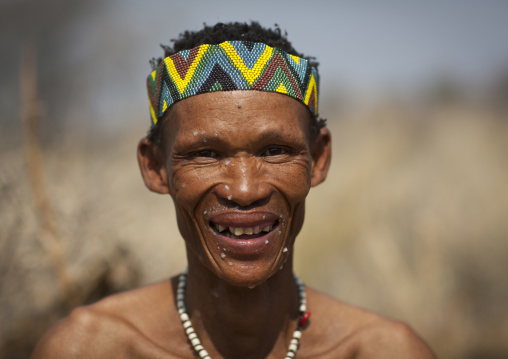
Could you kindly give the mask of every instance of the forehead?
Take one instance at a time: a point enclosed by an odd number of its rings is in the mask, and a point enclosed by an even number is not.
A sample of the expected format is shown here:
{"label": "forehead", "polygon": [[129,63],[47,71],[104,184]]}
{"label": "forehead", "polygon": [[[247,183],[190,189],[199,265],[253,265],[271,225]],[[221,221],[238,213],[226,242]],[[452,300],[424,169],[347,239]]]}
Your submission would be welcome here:
{"label": "forehead", "polygon": [[208,93],[190,97],[175,104],[169,111],[164,121],[164,136],[168,139],[176,139],[180,136],[186,135],[190,133],[204,135],[212,135],[225,131],[229,132],[233,131],[241,135],[245,133],[277,131],[288,136],[308,136],[310,116],[308,109],[300,102],[288,96],[272,92],[264,92],[251,90],[239,91],[221,91]]}

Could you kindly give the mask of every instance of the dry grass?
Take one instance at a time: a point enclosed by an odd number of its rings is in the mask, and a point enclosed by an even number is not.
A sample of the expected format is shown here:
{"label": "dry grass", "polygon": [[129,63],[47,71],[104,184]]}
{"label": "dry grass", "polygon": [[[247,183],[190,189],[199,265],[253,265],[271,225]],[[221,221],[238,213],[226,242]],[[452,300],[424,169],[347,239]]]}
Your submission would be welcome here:
{"label": "dry grass", "polygon": [[299,242],[298,253],[298,268],[306,280],[339,298],[409,322],[429,341],[441,358],[491,358],[508,356],[508,346],[505,340],[508,336],[508,285],[504,278],[508,270],[505,258],[508,253],[508,222],[506,218],[508,211],[508,122],[494,119],[486,114],[462,108],[441,109],[422,118],[402,109],[381,108],[364,117],[338,123],[334,128],[334,167],[326,185],[315,190],[310,200],[307,222]]}
{"label": "dry grass", "polygon": [[[508,285],[505,279],[508,268],[505,258],[508,254],[508,224],[505,218],[508,211],[508,122],[493,118],[488,112],[455,107],[421,115],[400,107],[386,106],[363,114],[330,121],[334,144],[333,166],[327,182],[311,191],[308,203],[307,220],[297,244],[295,269],[307,283],[339,298],[408,322],[431,344],[442,358],[495,358],[508,356],[508,308]],[[142,185],[134,155],[136,141],[144,133],[141,129],[104,142],[93,143],[71,136],[44,152],[46,182],[65,247],[72,277],[79,286],[88,288],[85,302],[106,293],[135,285],[140,271],[142,284],[179,272],[185,265],[183,246],[176,227],[170,198],[149,193]],[[21,149],[1,151],[0,186],[0,278],[2,285],[0,296],[2,351],[0,357],[14,358],[26,356],[38,334],[61,314],[62,294],[56,290],[56,280],[37,238],[39,234]],[[35,317],[41,325],[33,325]],[[31,326],[35,334],[28,333]]]}

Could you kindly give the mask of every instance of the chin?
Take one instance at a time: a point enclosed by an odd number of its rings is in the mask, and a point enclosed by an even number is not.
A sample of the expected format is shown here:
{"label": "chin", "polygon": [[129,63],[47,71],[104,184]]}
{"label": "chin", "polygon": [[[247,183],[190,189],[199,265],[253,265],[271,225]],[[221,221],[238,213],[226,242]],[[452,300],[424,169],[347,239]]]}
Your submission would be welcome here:
{"label": "chin", "polygon": [[250,262],[244,262],[233,261],[226,263],[226,266],[221,265],[217,270],[216,275],[228,283],[234,286],[244,288],[249,288],[251,289],[262,284],[281,271],[284,265],[277,263],[268,264],[264,263],[262,264]]}

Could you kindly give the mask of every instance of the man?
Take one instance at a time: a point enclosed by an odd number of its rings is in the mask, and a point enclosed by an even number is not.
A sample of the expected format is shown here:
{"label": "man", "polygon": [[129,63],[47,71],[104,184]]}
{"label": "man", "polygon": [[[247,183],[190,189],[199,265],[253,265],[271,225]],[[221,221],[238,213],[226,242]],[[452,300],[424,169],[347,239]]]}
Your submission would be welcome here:
{"label": "man", "polygon": [[176,210],[178,226],[186,245],[189,270],[175,278],[107,298],[93,305],[77,309],[43,338],[34,352],[33,358],[385,358],[434,358],[431,352],[408,326],[346,304],[304,286],[292,273],[293,244],[304,220],[305,199],[310,189],[325,180],[330,162],[330,133],[317,116],[318,66],[296,52],[279,31],[266,30],[256,24],[236,24],[210,26],[197,33],[186,33],[174,44],[174,49],[166,48],[166,58],[157,60],[148,81],[152,127],[148,135],[138,144],[138,159],[145,185],[152,191],[172,196]]}

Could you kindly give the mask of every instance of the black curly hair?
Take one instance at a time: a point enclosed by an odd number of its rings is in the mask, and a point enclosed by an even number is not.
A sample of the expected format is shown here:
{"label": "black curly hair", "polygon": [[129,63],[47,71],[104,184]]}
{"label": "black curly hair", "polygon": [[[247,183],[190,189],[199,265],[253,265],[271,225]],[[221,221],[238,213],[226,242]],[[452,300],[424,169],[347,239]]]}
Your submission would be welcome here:
{"label": "black curly hair", "polygon": [[[296,51],[286,37],[287,33],[282,34],[279,26],[275,24],[274,29],[262,27],[258,22],[252,21],[250,24],[237,22],[229,23],[218,23],[212,27],[205,24],[203,29],[196,32],[190,31],[186,31],[180,34],[178,39],[170,39],[173,43],[173,47],[166,45],[160,44],[164,51],[164,58],[183,50],[188,50],[203,44],[219,44],[225,41],[233,41],[238,40],[242,41],[261,42],[275,48],[279,48],[292,55],[307,59],[312,66],[318,67],[319,63],[312,57],[307,57]],[[311,114],[310,130],[311,138],[314,138],[319,132],[321,128],[326,126],[326,120],[320,118],[315,114]],[[151,143],[162,145],[161,125],[156,126],[152,126],[148,132],[147,138]],[[152,70],[156,70],[159,64],[163,61],[162,57],[158,58],[153,58],[150,62]]]}

